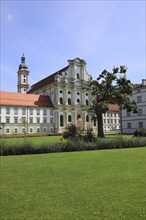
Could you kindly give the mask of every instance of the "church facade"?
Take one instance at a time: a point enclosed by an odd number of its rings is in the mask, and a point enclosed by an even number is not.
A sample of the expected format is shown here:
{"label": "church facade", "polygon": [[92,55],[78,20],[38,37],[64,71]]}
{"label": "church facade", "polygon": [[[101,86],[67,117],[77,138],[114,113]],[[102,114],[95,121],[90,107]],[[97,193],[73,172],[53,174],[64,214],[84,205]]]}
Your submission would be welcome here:
{"label": "church facade", "polygon": [[[23,54],[21,58],[21,63],[18,69],[18,83],[17,88],[18,94],[27,97],[34,95],[36,95],[39,101],[39,96],[44,97],[48,97],[48,102],[52,104],[47,105],[48,111],[52,112],[51,119],[47,119],[48,128],[44,130],[48,133],[53,132],[58,133],[62,133],[65,129],[67,125],[71,123],[76,125],[81,122],[83,129],[93,128],[94,131],[97,131],[97,126],[96,121],[92,121],[90,116],[86,110],[86,106],[90,105],[91,98],[89,92],[82,89],[89,84],[92,79],[91,75],[87,72],[86,67],[86,62],[80,58],[76,58],[72,60],[68,60],[68,65],[60,70],[52,74],[29,87],[29,72],[28,67],[25,62],[25,58]],[[120,113],[119,109],[117,105],[109,105],[109,111],[103,115],[104,129],[106,131],[120,129]],[[43,102],[42,107],[40,101],[38,107],[36,103],[34,106],[29,106],[29,103],[22,107],[27,108],[35,108],[34,112],[37,111],[37,108],[42,109],[45,107]],[[5,107],[3,101],[2,103],[0,112],[4,112],[3,108],[11,107],[7,102]],[[7,126],[6,119],[0,115],[1,123],[5,123],[5,132]],[[31,128],[36,127],[37,120],[33,117],[33,123],[31,123]],[[36,129],[31,129],[32,133],[36,133]],[[14,108],[14,103],[12,103],[11,108]],[[47,117],[51,117],[49,112]],[[28,119],[28,125],[30,122],[29,117]],[[37,131],[41,131],[39,127]],[[41,127],[44,127],[43,123]],[[16,107],[20,107],[19,105]]]}

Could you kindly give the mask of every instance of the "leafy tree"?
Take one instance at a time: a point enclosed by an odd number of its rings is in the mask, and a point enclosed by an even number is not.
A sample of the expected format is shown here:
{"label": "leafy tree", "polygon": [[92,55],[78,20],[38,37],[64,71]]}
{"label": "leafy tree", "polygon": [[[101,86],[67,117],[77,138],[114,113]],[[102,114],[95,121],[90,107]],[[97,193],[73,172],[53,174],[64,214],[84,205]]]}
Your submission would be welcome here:
{"label": "leafy tree", "polygon": [[28,123],[25,118],[21,118],[20,120],[20,124],[24,129],[25,127],[24,136],[26,139],[26,132],[28,132]]}
{"label": "leafy tree", "polygon": [[127,80],[125,76],[126,76],[126,74],[127,68],[124,66],[120,66],[120,68],[116,67],[113,68],[112,72],[108,72],[107,70],[102,71],[97,80],[92,80],[87,88],[90,92],[91,96],[91,104],[87,109],[90,113],[92,115],[92,119],[93,119],[97,120],[98,130],[98,137],[104,137],[103,122],[103,113],[106,113],[109,109],[109,104],[118,104],[120,108],[120,110],[125,109],[127,109],[127,111],[137,112],[137,106],[135,102],[130,99],[130,97],[133,93],[134,87],[130,80]]}

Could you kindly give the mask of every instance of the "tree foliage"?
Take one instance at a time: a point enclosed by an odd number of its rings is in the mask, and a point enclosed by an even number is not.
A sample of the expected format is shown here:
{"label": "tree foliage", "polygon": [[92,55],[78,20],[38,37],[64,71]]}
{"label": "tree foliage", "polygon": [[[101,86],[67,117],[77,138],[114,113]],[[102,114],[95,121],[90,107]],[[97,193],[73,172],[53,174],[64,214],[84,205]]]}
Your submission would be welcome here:
{"label": "tree foliage", "polygon": [[103,71],[96,80],[92,80],[87,88],[90,92],[91,96],[91,103],[89,107],[87,109],[90,113],[92,116],[92,118],[97,120],[98,124],[98,136],[100,137],[104,137],[103,125],[103,121],[102,114],[107,112],[109,109],[109,104],[115,104],[119,105],[120,110],[124,109],[128,109],[126,110],[129,111],[137,112],[137,107],[136,103],[132,100],[130,98],[133,92],[134,88],[133,83],[132,85],[131,81],[126,79],[126,74],[127,68],[124,66],[120,66],[120,68],[116,67],[113,68],[112,72],[110,72],[106,70]]}

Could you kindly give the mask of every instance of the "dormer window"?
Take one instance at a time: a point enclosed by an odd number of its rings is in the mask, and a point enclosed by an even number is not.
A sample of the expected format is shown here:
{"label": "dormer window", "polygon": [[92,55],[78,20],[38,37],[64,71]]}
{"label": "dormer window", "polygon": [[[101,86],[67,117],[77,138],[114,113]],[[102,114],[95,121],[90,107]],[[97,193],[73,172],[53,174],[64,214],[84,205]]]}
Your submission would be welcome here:
{"label": "dormer window", "polygon": [[76,76],[77,79],[81,78],[80,77],[79,73],[77,73]]}

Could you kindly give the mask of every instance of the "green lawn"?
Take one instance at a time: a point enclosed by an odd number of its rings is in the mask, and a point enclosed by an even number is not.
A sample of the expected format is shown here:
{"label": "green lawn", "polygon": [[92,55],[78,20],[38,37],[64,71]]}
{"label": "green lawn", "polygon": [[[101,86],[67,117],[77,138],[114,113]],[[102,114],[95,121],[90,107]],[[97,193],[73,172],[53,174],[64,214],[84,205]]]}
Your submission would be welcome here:
{"label": "green lawn", "polygon": [[145,220],[145,186],[145,162],[146,148],[131,148],[129,149],[94,151],[83,152],[63,153],[17,156],[5,156],[1,157],[1,199],[0,203],[2,220]]}
{"label": "green lawn", "polygon": [[30,142],[34,145],[41,145],[45,143],[51,144],[54,143],[59,143],[63,141],[66,141],[61,137],[63,136],[44,136],[40,137],[34,137],[18,138],[9,138],[1,139],[0,141],[4,141],[6,143],[11,143],[11,145],[16,145],[18,143],[20,144],[24,142],[25,141]]}

